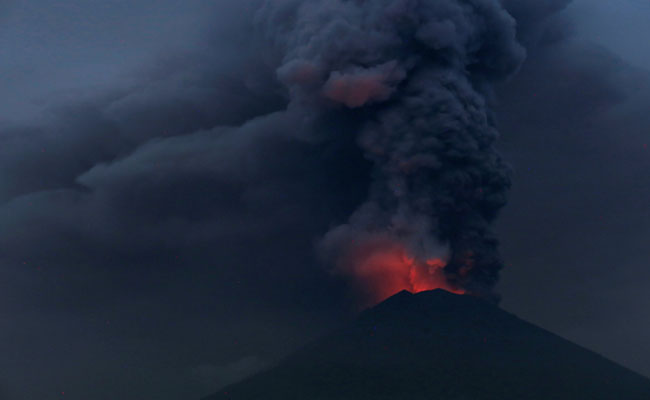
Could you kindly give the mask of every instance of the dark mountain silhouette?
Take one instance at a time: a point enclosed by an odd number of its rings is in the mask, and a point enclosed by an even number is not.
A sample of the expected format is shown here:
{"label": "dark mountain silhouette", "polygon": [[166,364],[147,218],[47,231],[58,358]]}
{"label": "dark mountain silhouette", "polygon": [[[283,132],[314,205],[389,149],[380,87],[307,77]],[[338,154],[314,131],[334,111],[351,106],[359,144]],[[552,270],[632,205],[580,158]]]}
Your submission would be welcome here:
{"label": "dark mountain silhouette", "polygon": [[275,367],[224,389],[206,399],[259,400],[363,400],[367,399],[488,400],[530,399],[549,400],[650,400],[650,380],[549,332],[524,321],[476,297],[455,295],[442,290],[417,293],[401,292],[374,307],[363,312],[354,323],[301,349]]}

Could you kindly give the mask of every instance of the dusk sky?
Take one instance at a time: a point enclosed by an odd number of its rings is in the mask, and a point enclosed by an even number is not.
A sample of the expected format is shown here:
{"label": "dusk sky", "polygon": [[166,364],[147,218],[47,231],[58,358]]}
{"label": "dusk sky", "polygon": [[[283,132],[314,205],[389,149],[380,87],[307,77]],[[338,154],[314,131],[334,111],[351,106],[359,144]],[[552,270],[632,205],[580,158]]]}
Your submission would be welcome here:
{"label": "dusk sky", "polygon": [[[303,344],[354,317],[361,303],[348,270],[333,268],[331,251],[351,237],[367,239],[366,225],[375,215],[360,204],[381,203],[377,172],[356,146],[357,114],[335,111],[314,113],[304,66],[297,73],[291,33],[273,25],[276,10],[262,0],[180,1],[110,0],[0,0],[0,351],[0,400],[53,399],[198,399],[272,364]],[[503,0],[504,7],[516,22],[516,41],[497,31],[500,59],[483,61],[478,74],[491,89],[486,104],[501,136],[494,145],[513,172],[507,202],[493,223],[505,266],[495,287],[489,271],[476,280],[500,296],[503,309],[650,377],[650,155],[650,3],[642,0]],[[381,76],[385,85],[374,86],[360,99],[331,84],[327,99],[353,111],[389,99],[407,74],[391,63],[352,72],[337,82],[344,87],[350,79]],[[338,58],[345,57],[351,40],[339,46],[322,46]],[[444,241],[423,247],[427,254],[445,254]],[[494,210],[499,210],[502,185],[495,190]],[[335,140],[322,140],[332,132],[340,133]],[[260,39],[271,30],[275,41]],[[318,54],[310,61],[327,63]]]}

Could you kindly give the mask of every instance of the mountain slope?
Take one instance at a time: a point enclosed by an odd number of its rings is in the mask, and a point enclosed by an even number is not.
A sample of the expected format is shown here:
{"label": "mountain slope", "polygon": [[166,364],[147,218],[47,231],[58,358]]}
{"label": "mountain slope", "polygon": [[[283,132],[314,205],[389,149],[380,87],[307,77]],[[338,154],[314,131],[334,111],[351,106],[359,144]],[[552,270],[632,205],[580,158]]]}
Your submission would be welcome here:
{"label": "mountain slope", "polygon": [[301,349],[274,368],[226,388],[205,400],[229,399],[240,400],[264,399],[269,400],[357,400],[374,399],[506,400],[511,399],[570,400],[650,400],[650,380],[624,368],[598,355],[524,321],[488,303],[474,297],[454,295],[441,289],[415,294],[401,292],[361,314],[355,323]]}

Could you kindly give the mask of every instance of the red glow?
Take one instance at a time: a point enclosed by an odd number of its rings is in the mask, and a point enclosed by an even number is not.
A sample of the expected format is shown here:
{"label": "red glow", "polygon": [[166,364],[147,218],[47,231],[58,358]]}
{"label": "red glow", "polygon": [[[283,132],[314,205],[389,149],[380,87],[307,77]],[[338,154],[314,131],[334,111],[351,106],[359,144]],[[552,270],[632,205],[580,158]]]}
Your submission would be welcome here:
{"label": "red glow", "polygon": [[441,288],[457,294],[463,294],[464,290],[452,286],[445,277],[444,268],[446,264],[442,259],[432,258],[424,261],[420,261],[409,255],[406,249],[403,245],[385,240],[370,241],[356,247],[349,253],[344,273],[353,277],[364,300],[363,306],[373,305],[405,289],[413,293]]}

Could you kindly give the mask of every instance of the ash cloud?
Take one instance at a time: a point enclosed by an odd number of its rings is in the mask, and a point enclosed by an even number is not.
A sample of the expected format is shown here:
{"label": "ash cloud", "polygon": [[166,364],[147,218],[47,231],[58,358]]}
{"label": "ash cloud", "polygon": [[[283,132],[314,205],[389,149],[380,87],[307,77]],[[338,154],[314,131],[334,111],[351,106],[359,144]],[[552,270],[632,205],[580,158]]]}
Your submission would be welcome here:
{"label": "ash cloud", "polygon": [[[489,107],[490,85],[513,74],[525,57],[525,50],[516,40],[515,20],[495,1],[442,2],[388,1],[372,2],[318,1],[306,2],[266,2],[257,17],[283,56],[278,74],[291,93],[289,109],[299,110],[310,120],[327,113],[351,114],[354,118],[358,145],[372,166],[368,197],[347,222],[326,234],[322,246],[327,253],[343,253],[351,241],[378,234],[389,235],[422,261],[435,257],[449,260],[445,271],[453,285],[478,293],[489,294],[501,267],[497,250],[497,242],[490,230],[490,224],[502,206],[510,183],[506,166],[494,148],[497,133]],[[334,130],[330,135],[343,134]]]}
{"label": "ash cloud", "polygon": [[[2,132],[0,197],[5,221],[0,232],[4,264],[50,265],[66,276],[80,274],[71,292],[81,296],[81,281],[94,282],[97,274],[136,275],[151,268],[174,269],[175,262],[167,259],[172,253],[199,252],[198,260],[220,259],[222,249],[255,247],[267,234],[278,237],[264,245],[270,255],[282,252],[275,247],[281,240],[302,242],[297,259],[316,266],[313,243],[323,239],[321,248],[331,247],[339,236],[381,233],[404,242],[417,257],[447,256],[450,277],[478,291],[489,291],[496,279],[500,264],[489,225],[504,202],[509,174],[492,145],[497,135],[489,108],[490,85],[514,73],[525,54],[515,37],[515,20],[495,1],[417,3],[408,1],[360,2],[247,2],[221,12],[213,36],[187,51],[158,58],[154,66],[140,69],[129,84],[101,91],[76,92],[62,98],[29,124],[5,123]],[[282,276],[296,276],[297,282],[314,274],[329,287],[339,283],[316,268],[290,262]],[[471,249],[478,266],[461,277],[463,259]],[[57,304],[62,293],[48,288],[41,295]]]}

